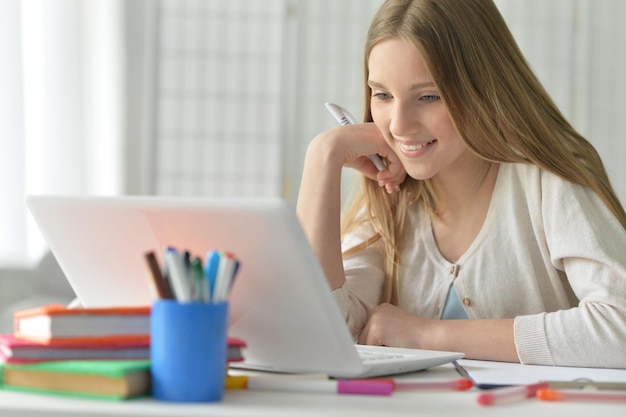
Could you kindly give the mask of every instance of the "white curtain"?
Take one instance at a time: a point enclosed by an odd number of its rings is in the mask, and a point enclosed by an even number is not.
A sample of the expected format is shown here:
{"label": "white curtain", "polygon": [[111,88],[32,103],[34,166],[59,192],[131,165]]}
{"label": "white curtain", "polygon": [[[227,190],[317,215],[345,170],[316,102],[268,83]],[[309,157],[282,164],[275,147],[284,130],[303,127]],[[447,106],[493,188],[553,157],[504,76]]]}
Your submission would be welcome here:
{"label": "white curtain", "polygon": [[626,1],[620,0],[495,0],[517,41],[532,66],[557,104],[576,129],[594,145],[602,157],[614,187],[623,204],[626,204],[626,167],[623,162],[626,152],[626,125],[622,122],[626,108],[626,57],[623,46],[626,41],[626,28],[623,24],[626,14]]}
{"label": "white curtain", "polygon": [[122,11],[121,0],[54,0],[0,0],[0,92],[0,216],[0,267],[31,266],[39,260],[46,250],[43,240],[25,207],[24,199],[27,194],[116,194],[122,191],[124,170],[122,141],[124,118],[123,93],[124,89]]}
{"label": "white curtain", "polygon": [[[165,194],[278,194],[293,201],[297,195],[304,156],[309,141],[317,134],[335,123],[323,106],[324,101],[338,102],[360,117],[362,109],[362,48],[367,27],[382,0],[275,0],[260,7],[256,1],[221,2],[217,0],[162,0],[155,3],[160,11],[157,37],[156,81],[153,86],[157,111],[153,114],[155,130],[151,138],[156,149],[153,174],[154,192]],[[622,23],[626,14],[626,0],[495,0],[531,65],[564,114],[580,132],[592,142],[603,158],[618,195],[626,202],[626,168],[622,161],[626,152],[626,126],[621,121],[626,104],[626,55],[620,53],[626,40],[626,29]],[[348,194],[353,175],[353,170],[345,170],[344,191]],[[243,112],[262,118],[262,123],[252,119],[235,120],[234,116]],[[264,40],[263,48],[255,47],[246,36]],[[282,33],[283,39],[268,37],[266,33]],[[266,104],[262,110],[251,108],[257,102]],[[281,53],[267,53],[279,45]]]}

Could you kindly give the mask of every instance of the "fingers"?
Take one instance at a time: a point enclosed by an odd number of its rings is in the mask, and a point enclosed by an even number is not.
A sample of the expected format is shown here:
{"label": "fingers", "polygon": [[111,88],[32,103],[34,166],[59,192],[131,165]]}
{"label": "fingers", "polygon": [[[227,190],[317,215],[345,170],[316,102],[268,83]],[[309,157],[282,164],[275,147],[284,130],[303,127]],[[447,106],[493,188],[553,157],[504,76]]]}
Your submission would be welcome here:
{"label": "fingers", "polygon": [[406,171],[396,154],[390,151],[386,156],[387,164],[386,169],[378,173],[377,178],[379,186],[384,187],[388,194],[399,191],[402,184],[406,178]]}
{"label": "fingers", "polygon": [[367,157],[362,156],[351,164],[347,165],[357,170],[370,179],[377,181],[378,179],[379,172],[375,165]]}
{"label": "fingers", "polygon": [[369,330],[370,326],[366,325],[358,336],[357,343],[363,345],[381,345],[383,344],[379,343],[370,337],[368,336],[371,334]]}
{"label": "fingers", "polygon": [[380,187],[385,189],[385,190],[388,194],[392,194],[394,192],[399,192],[401,189],[400,185],[392,183],[387,183],[380,181],[379,180],[378,184]]}
{"label": "fingers", "polygon": [[372,310],[369,317],[358,338],[358,343],[366,345],[382,345],[383,340],[382,338],[386,330],[384,326],[380,326],[385,323],[385,318],[386,304],[375,306]]}
{"label": "fingers", "polygon": [[390,194],[401,190],[401,185],[406,178],[406,172],[400,163],[399,166],[395,166],[389,165],[387,169],[378,173],[376,178],[378,185],[385,188],[386,192]]}
{"label": "fingers", "polygon": [[[344,155],[344,166],[352,168],[360,172],[366,177],[377,182],[379,186],[384,187],[389,194],[400,190],[400,186],[406,178],[406,171],[395,153],[389,148],[380,132],[373,123],[361,124],[336,127],[328,131],[338,144],[339,153]],[[375,162],[379,157],[385,158],[385,164]]]}
{"label": "fingers", "polygon": [[367,337],[365,329],[359,334],[357,341],[358,344],[365,345],[367,344]]}

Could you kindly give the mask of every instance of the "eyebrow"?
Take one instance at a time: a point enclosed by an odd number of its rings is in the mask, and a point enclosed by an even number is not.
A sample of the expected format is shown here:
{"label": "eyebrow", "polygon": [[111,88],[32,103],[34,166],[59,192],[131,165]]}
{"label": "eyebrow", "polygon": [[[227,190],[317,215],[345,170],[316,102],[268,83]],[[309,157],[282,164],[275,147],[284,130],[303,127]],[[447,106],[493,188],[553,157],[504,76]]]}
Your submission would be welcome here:
{"label": "eyebrow", "polygon": [[[427,81],[425,82],[418,83],[411,85],[410,90],[415,90],[428,87],[435,87],[435,83],[431,81]],[[371,87],[379,88],[385,90],[386,88],[384,85],[378,82],[370,80],[368,80],[368,85]]]}

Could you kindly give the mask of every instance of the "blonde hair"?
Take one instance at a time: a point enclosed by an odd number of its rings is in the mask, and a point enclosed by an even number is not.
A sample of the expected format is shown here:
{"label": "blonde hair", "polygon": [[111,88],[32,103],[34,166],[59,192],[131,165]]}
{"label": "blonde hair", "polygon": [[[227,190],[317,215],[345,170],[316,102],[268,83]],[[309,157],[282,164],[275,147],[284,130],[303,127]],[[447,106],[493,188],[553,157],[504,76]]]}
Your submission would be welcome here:
{"label": "blonde hair", "polygon": [[[568,123],[530,68],[497,8],[492,0],[386,0],[374,17],[367,35],[365,49],[365,122],[372,122],[370,103],[371,90],[367,84],[369,54],[374,46],[385,39],[402,38],[411,41],[422,52],[450,116],[462,139],[471,151],[486,161],[526,163],[534,164],[567,180],[588,187],[598,195],[626,229],[626,214],[611,185],[602,162],[594,147]],[[361,188],[343,214],[342,234],[367,221],[374,227],[375,235],[365,242],[345,252],[345,256],[382,239],[384,244],[386,282],[383,301],[396,303],[397,299],[394,283],[409,206],[418,203],[431,215],[437,214],[437,200],[429,181],[420,181],[407,177],[401,191],[389,195],[374,182],[363,177]]]}

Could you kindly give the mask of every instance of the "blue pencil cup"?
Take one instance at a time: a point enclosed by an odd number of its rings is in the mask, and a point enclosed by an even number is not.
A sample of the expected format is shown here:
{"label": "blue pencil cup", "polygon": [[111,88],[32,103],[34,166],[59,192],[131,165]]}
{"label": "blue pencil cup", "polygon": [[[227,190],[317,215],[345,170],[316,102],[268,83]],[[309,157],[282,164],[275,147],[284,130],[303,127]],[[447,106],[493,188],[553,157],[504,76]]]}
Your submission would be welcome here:
{"label": "blue pencil cup", "polygon": [[181,303],[171,300],[159,300],[154,302],[151,313],[151,344],[150,351],[151,359],[152,391],[153,397],[160,400],[178,402],[212,402],[219,401],[223,398],[227,361],[227,323],[228,303]]}

